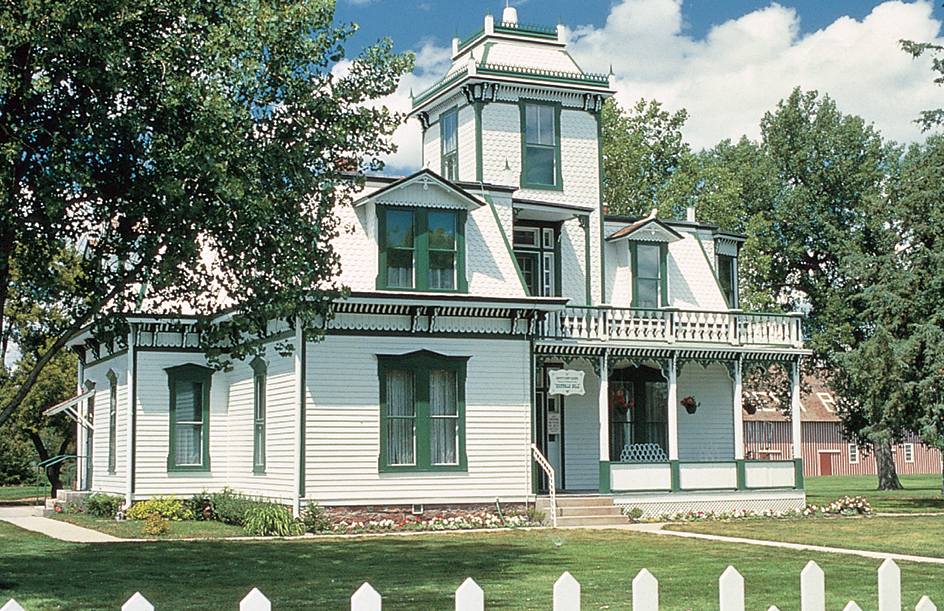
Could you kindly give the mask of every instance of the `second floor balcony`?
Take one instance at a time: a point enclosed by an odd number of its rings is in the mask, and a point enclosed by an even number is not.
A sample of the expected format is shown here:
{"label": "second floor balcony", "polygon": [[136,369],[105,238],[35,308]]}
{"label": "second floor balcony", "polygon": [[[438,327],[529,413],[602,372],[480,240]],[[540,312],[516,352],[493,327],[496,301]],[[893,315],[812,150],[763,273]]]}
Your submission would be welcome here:
{"label": "second floor balcony", "polygon": [[718,311],[685,310],[670,308],[653,309],[623,308],[607,306],[566,307],[560,311],[549,313],[541,330],[542,340],[576,340],[610,342],[638,342],[667,344],[690,343],[735,346],[777,347],[798,349],[802,347],[801,314],[770,314],[748,313],[735,310],[722,312]]}

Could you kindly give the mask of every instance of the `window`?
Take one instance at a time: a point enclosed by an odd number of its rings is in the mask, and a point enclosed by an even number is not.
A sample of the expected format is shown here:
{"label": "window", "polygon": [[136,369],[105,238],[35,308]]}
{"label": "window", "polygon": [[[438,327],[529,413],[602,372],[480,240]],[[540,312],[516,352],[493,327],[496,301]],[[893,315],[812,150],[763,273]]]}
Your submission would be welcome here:
{"label": "window", "polygon": [[910,443],[904,444],[904,448],[905,462],[908,463],[914,463],[914,444]]}
{"label": "window", "polygon": [[559,230],[557,226],[530,225],[519,225],[514,228],[513,237],[513,247],[516,259],[525,284],[531,296],[560,296],[559,285],[560,270],[557,265],[558,260],[557,251]]}
{"label": "window", "polygon": [[380,439],[380,471],[466,470],[464,423],[464,389],[467,357],[449,357],[426,351],[397,356],[378,355],[380,391],[381,434]]}
{"label": "window", "polygon": [[209,395],[212,369],[194,364],[186,364],[167,369],[170,397],[170,435],[168,462],[168,470],[193,471],[210,470],[209,451]]}
{"label": "window", "polygon": [[559,107],[554,105],[527,103],[522,106],[523,144],[523,162],[522,187],[561,188],[560,146],[559,131]]}
{"label": "window", "polygon": [[632,307],[645,308],[658,308],[668,305],[667,292],[666,263],[667,245],[658,243],[629,242],[632,264],[633,286]]}
{"label": "window", "polygon": [[858,449],[856,444],[849,444],[849,460],[850,464],[857,464],[859,461],[859,456]]}
{"label": "window", "polygon": [[265,449],[266,388],[267,374],[267,362],[257,356],[250,364],[253,372],[253,473],[265,473],[266,460]]}
{"label": "window", "polygon": [[448,180],[454,181],[458,180],[458,135],[457,114],[457,110],[452,110],[441,115],[440,122],[442,157],[442,176]]}
{"label": "window", "polygon": [[737,262],[736,258],[726,255],[717,255],[717,260],[718,282],[727,304],[729,308],[738,308],[737,280]]}
{"label": "window", "polygon": [[427,291],[467,291],[464,270],[464,225],[466,212],[462,210],[414,208],[398,208],[378,206],[378,213],[380,229],[380,275],[378,279],[378,289],[413,289]]}
{"label": "window", "polygon": [[117,394],[118,388],[116,372],[110,369],[106,375],[109,381],[109,425],[108,448],[108,473],[113,475],[116,471],[117,424],[117,407],[118,401]]}

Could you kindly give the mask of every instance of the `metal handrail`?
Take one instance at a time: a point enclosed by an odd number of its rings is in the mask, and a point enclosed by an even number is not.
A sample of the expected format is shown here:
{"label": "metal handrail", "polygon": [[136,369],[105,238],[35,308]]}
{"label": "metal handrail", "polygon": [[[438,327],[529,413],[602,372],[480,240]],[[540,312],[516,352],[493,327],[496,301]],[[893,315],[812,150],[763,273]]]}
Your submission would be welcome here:
{"label": "metal handrail", "polygon": [[552,526],[557,529],[556,487],[554,469],[543,455],[536,445],[532,443],[531,447],[534,459],[543,470],[548,477],[548,486],[550,502],[550,509],[552,516]]}
{"label": "metal handrail", "polygon": [[40,483],[38,482],[42,479],[43,496],[42,497],[45,501],[48,482],[48,477],[47,472],[49,467],[63,462],[69,459],[77,459],[78,455],[59,455],[40,462],[37,465],[37,479],[36,498],[38,502],[40,500],[39,493]]}

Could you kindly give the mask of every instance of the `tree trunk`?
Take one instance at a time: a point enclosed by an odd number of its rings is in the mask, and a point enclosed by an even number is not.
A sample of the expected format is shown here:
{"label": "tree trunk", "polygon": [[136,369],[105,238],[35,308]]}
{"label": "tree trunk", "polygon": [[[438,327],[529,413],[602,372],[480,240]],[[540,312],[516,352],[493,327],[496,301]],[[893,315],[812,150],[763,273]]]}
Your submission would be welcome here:
{"label": "tree trunk", "polygon": [[891,448],[891,444],[887,442],[877,442],[874,444],[878,477],[878,490],[901,490],[903,487],[898,478]]}

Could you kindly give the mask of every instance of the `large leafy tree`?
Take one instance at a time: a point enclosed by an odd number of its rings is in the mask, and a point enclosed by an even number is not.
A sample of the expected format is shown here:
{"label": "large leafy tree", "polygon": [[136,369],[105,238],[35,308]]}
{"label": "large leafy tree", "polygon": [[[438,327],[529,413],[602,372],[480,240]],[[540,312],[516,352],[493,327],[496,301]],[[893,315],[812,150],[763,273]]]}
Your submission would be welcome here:
{"label": "large leafy tree", "polygon": [[669,196],[673,179],[690,154],[690,147],[682,138],[681,129],[687,118],[687,112],[681,109],[673,114],[661,108],[660,102],[641,100],[629,111],[622,110],[615,101],[611,99],[605,103],[601,114],[603,166],[603,196],[610,213],[634,216],[644,216],[657,207],[662,217],[674,217],[678,211],[673,208],[673,198]]}
{"label": "large leafy tree", "polygon": [[[377,156],[393,149],[388,137],[402,117],[369,101],[394,91],[399,76],[412,66],[412,56],[392,54],[390,41],[382,41],[346,63],[342,44],[355,27],[334,25],[331,0],[140,0],[26,0],[0,5],[0,334],[4,345],[22,340],[10,318],[19,298],[63,310],[62,319],[44,322],[48,341],[29,372],[0,409],[0,424],[23,402],[44,366],[85,326],[120,332],[118,315],[146,303],[149,311],[200,315],[207,347],[226,338],[228,353],[210,355],[221,361],[257,351],[268,319],[296,320],[314,335],[331,299],[343,291],[333,280],[339,263],[329,244],[338,227],[331,209],[346,200],[358,185],[356,170],[379,168]],[[78,264],[74,288],[63,287],[49,271],[64,252],[73,252]],[[209,325],[209,318],[225,307],[232,313],[224,325]]]}

